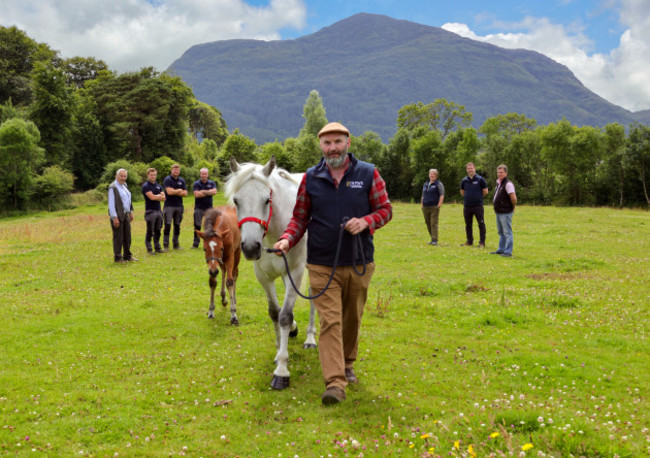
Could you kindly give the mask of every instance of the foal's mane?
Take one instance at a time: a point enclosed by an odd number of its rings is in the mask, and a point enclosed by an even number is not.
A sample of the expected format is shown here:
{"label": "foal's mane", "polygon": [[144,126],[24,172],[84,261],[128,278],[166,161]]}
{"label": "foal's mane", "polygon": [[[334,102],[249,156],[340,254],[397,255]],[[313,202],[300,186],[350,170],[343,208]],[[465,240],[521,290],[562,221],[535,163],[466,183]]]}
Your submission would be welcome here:
{"label": "foal's mane", "polygon": [[222,215],[221,211],[214,208],[211,208],[206,211],[205,216],[205,229],[204,233],[205,237],[211,237],[216,235],[215,230],[215,224],[218,218]]}

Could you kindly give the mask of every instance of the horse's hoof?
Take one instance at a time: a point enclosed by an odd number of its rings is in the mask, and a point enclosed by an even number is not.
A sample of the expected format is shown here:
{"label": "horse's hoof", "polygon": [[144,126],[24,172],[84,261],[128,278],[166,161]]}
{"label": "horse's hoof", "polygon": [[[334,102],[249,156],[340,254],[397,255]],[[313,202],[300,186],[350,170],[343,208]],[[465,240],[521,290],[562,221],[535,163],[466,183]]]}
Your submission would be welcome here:
{"label": "horse's hoof", "polygon": [[239,324],[239,323],[238,319],[234,318],[233,317],[230,321],[231,325],[238,326]]}
{"label": "horse's hoof", "polygon": [[303,349],[313,349],[317,348],[316,344],[306,343],[303,345]]}
{"label": "horse's hoof", "polygon": [[297,325],[295,329],[290,331],[289,336],[291,338],[295,338],[298,334],[298,328]]}
{"label": "horse's hoof", "polygon": [[271,387],[276,390],[282,390],[289,387],[290,383],[290,377],[284,377],[274,376],[271,383]]}
{"label": "horse's hoof", "polygon": [[212,311],[211,310],[208,314],[208,318],[211,319],[215,318],[214,317],[214,315]]}

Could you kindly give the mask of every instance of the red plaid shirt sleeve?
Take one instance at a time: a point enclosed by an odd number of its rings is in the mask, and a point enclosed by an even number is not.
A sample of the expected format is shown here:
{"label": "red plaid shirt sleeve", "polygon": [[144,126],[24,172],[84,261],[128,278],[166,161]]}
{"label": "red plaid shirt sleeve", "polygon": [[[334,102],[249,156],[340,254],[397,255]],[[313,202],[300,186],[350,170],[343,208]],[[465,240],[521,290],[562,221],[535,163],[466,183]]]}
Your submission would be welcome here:
{"label": "red plaid shirt sleeve", "polygon": [[287,239],[291,247],[295,246],[303,236],[306,230],[311,214],[311,200],[306,191],[306,173],[303,177],[298,190],[297,195],[296,203],[294,207],[293,215],[285,231],[279,239]]}
{"label": "red plaid shirt sleeve", "polygon": [[[380,176],[379,172],[375,168],[372,184],[369,195],[369,201],[371,208],[371,213],[363,217],[368,224],[371,235],[376,230],[388,223],[392,218],[392,207],[387,194],[384,180]],[[304,175],[298,190],[296,202],[291,220],[280,239],[287,239],[291,247],[295,246],[303,236],[306,230],[311,214],[311,200],[306,191],[306,175]]]}
{"label": "red plaid shirt sleeve", "polygon": [[378,229],[382,227],[392,219],[392,206],[387,195],[385,183],[383,179],[375,167],[373,181],[369,196],[369,201],[371,206],[372,212],[364,217],[369,226],[370,233],[372,234]]}

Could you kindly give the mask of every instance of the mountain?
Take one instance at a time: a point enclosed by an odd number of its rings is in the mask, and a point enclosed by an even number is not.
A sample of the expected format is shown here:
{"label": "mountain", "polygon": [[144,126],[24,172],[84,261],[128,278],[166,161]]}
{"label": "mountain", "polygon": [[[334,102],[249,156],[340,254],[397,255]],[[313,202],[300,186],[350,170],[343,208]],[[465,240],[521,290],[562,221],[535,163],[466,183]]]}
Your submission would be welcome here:
{"label": "mountain", "polygon": [[168,71],[179,76],[192,87],[197,99],[216,107],[221,111],[230,129],[239,128],[242,133],[255,139],[258,144],[297,136],[303,124],[302,111],[310,90],[319,90],[329,120],[343,122],[355,136],[372,129],[386,141],[396,132],[397,112],[402,106],[420,101],[426,104],[441,97],[464,105],[474,116],[474,126],[478,127],[489,117],[510,112],[522,113],[544,125],[565,118],[577,125],[603,126],[613,121],[627,125],[635,119],[634,114],[605,100],[589,90],[564,66],[536,52],[506,49],[464,38],[442,29],[379,15],[360,13],[298,39],[274,41],[242,40],[225,40],[193,46],[169,67]]}

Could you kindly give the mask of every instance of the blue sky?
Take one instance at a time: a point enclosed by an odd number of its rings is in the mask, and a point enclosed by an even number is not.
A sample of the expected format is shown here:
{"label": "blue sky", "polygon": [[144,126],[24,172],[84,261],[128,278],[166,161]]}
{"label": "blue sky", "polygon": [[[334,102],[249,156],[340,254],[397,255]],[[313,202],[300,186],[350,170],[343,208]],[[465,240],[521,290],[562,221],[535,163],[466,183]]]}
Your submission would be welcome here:
{"label": "blue sky", "polygon": [[508,48],[523,48],[538,51],[567,66],[588,88],[608,100],[633,111],[650,109],[650,0],[489,0],[181,0],[113,0],[102,2],[80,2],[76,0],[4,0],[0,15],[0,26],[18,26],[31,37],[60,51],[63,57],[92,56],[107,62],[111,68],[123,72],[150,66],[163,70],[194,44],[234,38],[273,40],[294,38],[309,34],[359,12],[375,13],[441,28],[469,38]]}

